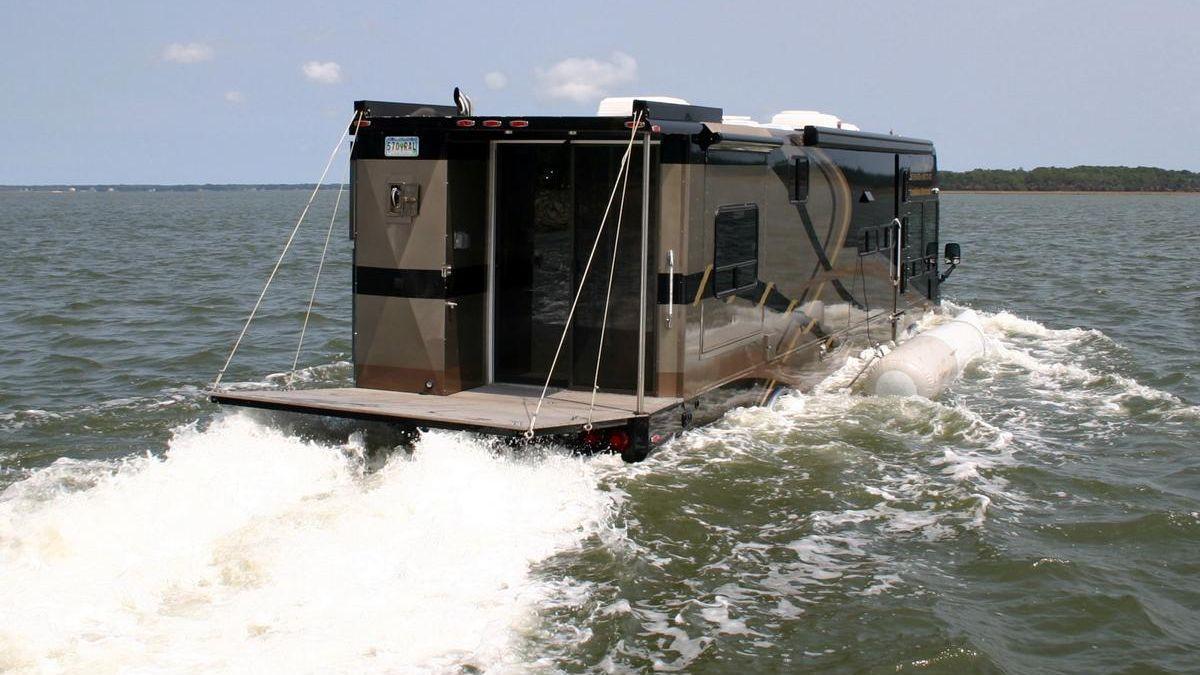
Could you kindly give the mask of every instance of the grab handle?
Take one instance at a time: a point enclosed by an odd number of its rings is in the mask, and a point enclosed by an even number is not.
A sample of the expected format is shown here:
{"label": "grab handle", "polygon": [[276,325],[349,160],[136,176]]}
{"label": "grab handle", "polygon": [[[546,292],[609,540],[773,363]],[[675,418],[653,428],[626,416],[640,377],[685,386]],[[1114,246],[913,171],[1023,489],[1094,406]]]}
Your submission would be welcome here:
{"label": "grab handle", "polygon": [[674,302],[674,285],[675,263],[675,258],[673,249],[667,251],[668,283],[668,307],[665,321],[667,328],[670,328],[672,323]]}

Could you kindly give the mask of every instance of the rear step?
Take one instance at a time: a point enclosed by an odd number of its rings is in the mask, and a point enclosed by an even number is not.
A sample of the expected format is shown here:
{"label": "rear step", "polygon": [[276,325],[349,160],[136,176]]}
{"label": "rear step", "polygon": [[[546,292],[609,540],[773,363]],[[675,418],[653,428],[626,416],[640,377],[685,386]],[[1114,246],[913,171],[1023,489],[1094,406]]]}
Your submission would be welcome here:
{"label": "rear step", "polygon": [[[529,428],[529,416],[537,402],[538,388],[522,385],[496,384],[443,396],[350,387],[296,390],[210,391],[209,398],[217,404],[395,424],[409,427],[460,430],[511,437],[520,436]],[[553,436],[576,442],[592,450],[613,449],[632,462],[644,458],[650,445],[649,415],[675,407],[683,401],[673,398],[645,397],[645,414],[637,414],[635,395],[597,393],[595,408],[589,411],[590,393],[560,389],[547,395],[538,419],[537,436]]]}

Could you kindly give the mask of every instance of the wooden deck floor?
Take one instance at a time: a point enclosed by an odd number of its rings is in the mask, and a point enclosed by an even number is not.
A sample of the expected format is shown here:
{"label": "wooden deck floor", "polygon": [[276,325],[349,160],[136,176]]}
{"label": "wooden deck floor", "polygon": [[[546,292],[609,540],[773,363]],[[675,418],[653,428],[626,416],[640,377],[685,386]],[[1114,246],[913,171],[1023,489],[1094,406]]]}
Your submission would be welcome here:
{"label": "wooden deck floor", "polygon": [[[529,426],[529,417],[536,407],[540,388],[526,385],[494,384],[446,396],[441,396],[359,388],[338,388],[295,390],[263,390],[210,392],[210,399],[221,404],[378,421],[406,422],[430,427],[468,429],[508,434],[523,433]],[[588,419],[590,392],[552,389],[542,406],[537,422],[538,433],[558,433],[578,430]],[[622,394],[598,393],[592,421],[599,426],[609,426],[636,417],[636,396]],[[653,413],[680,403],[681,399],[646,396],[645,401],[646,412]]]}

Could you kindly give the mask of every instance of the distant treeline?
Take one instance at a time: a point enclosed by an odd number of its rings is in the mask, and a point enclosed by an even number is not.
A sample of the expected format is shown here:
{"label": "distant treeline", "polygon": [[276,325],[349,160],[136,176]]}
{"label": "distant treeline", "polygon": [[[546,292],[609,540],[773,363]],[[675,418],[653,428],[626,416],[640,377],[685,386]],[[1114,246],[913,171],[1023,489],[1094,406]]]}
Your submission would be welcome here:
{"label": "distant treeline", "polygon": [[1170,170],[1148,167],[1094,166],[1077,166],[1071,168],[1041,167],[1030,170],[1019,169],[1013,170],[977,169],[963,172],[939,171],[940,188],[944,190],[979,191],[1137,191],[1160,192],[1200,192],[1200,173],[1183,170]]}
{"label": "distant treeline", "polygon": [[[951,191],[1135,191],[1160,192],[1200,192],[1200,173],[1183,170],[1170,170],[1151,167],[1077,166],[1071,168],[1041,167],[1030,170],[977,169],[961,172],[943,170],[939,172],[940,189]],[[167,191],[171,192],[276,190],[313,189],[314,184],[192,184],[170,185],[135,184],[57,185],[17,186],[0,185],[0,191],[67,192],[71,191],[128,192]],[[337,184],[325,184],[325,189],[336,188]]]}

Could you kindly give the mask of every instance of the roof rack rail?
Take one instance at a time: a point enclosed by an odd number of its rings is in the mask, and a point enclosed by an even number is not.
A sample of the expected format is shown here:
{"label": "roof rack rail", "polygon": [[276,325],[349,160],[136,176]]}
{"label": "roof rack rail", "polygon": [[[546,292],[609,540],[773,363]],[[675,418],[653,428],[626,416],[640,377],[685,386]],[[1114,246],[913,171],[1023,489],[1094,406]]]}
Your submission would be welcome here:
{"label": "roof rack rail", "polygon": [[803,130],[803,145],[837,149],[861,150],[923,154],[933,154],[934,149],[931,141],[915,138],[812,126],[806,126]]}

